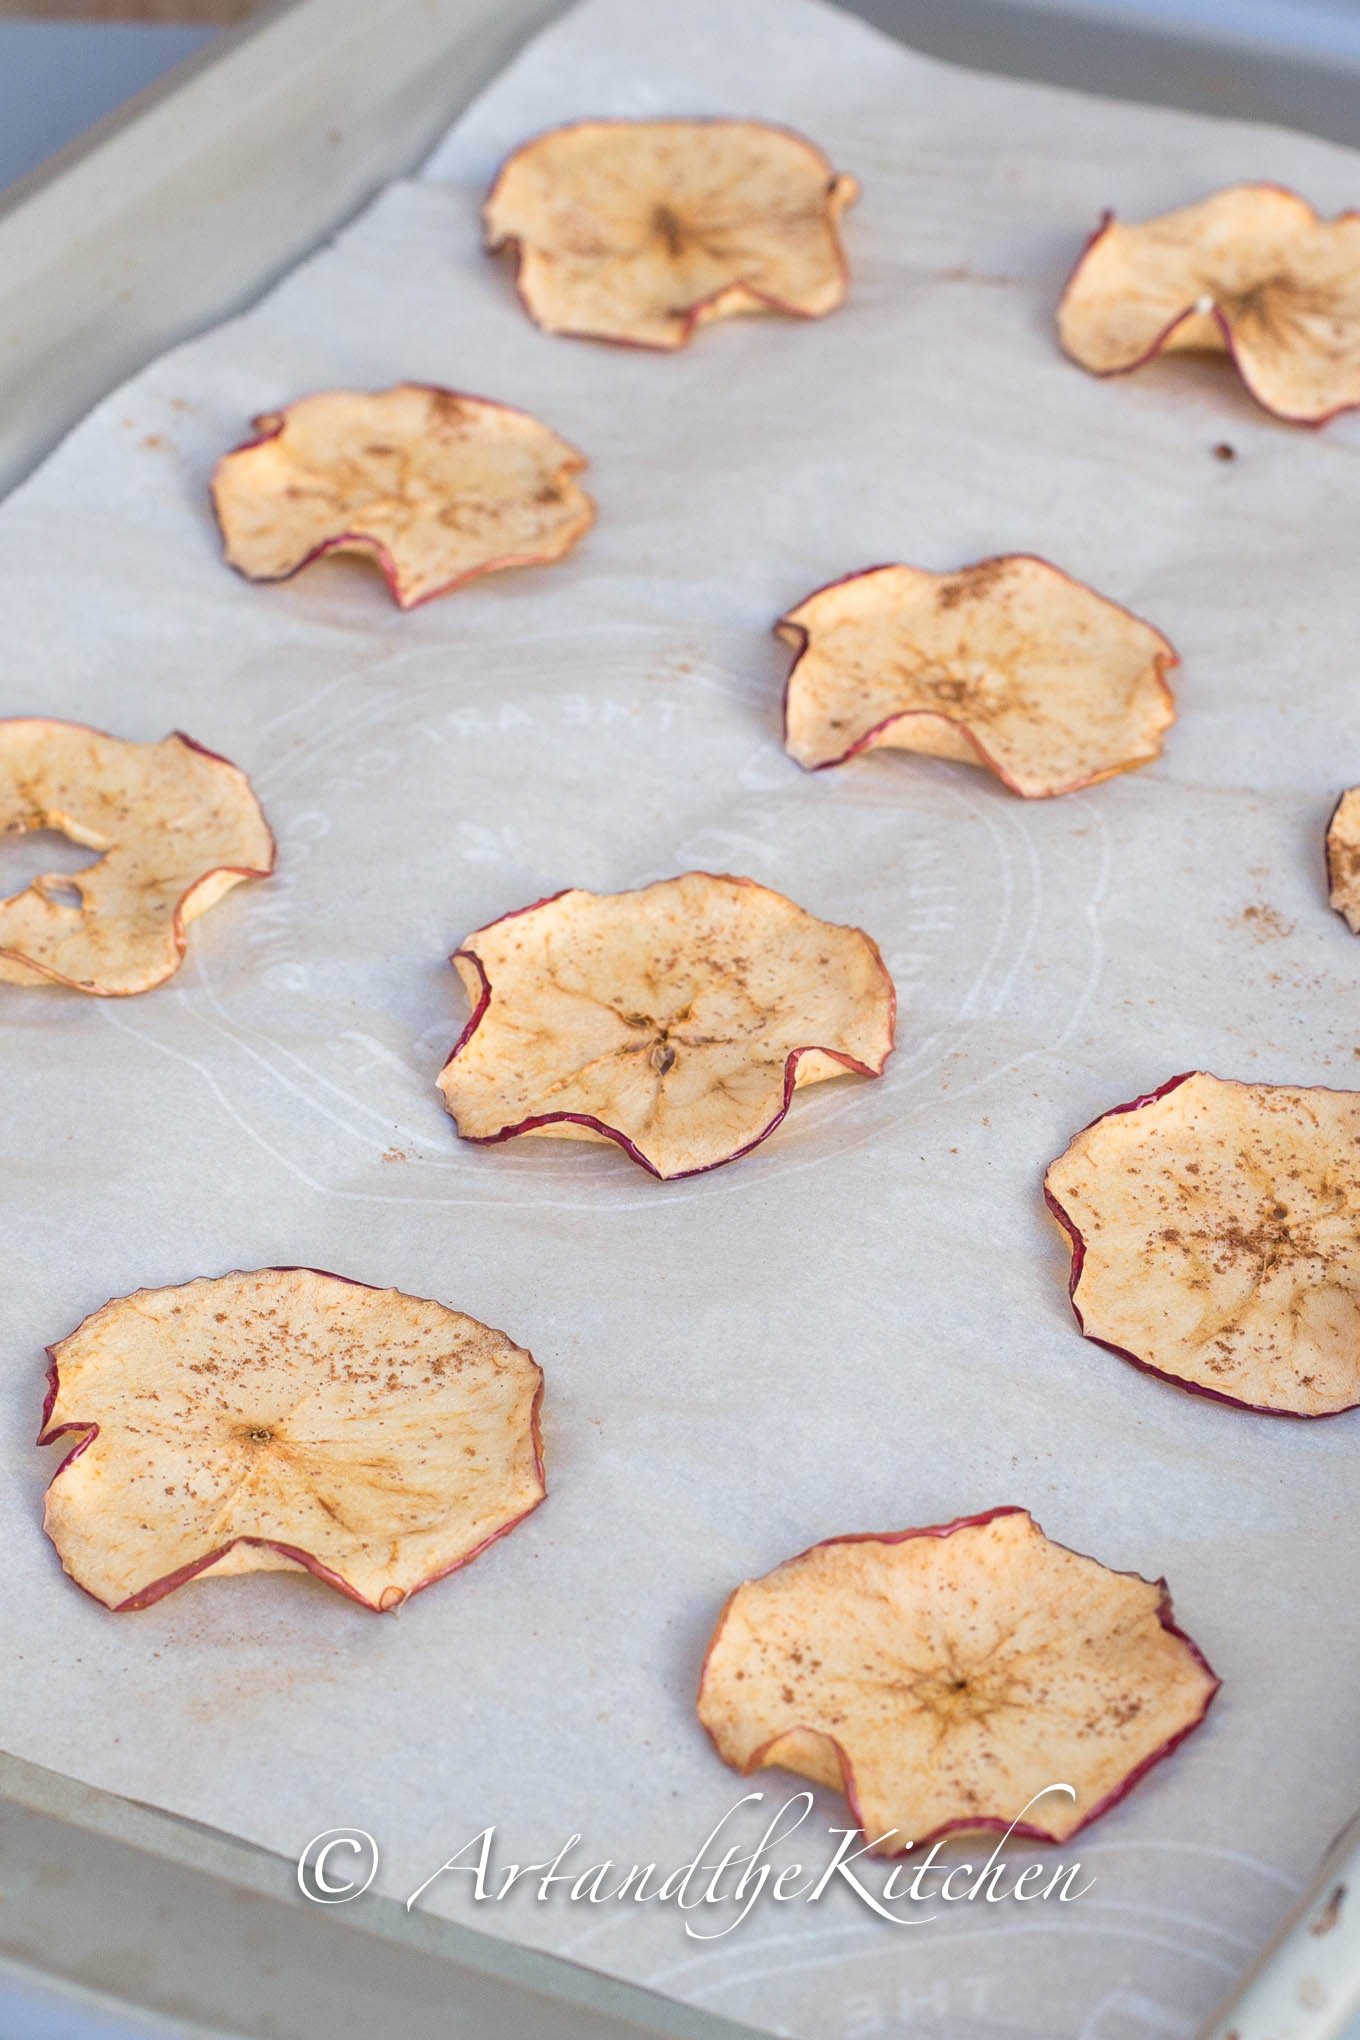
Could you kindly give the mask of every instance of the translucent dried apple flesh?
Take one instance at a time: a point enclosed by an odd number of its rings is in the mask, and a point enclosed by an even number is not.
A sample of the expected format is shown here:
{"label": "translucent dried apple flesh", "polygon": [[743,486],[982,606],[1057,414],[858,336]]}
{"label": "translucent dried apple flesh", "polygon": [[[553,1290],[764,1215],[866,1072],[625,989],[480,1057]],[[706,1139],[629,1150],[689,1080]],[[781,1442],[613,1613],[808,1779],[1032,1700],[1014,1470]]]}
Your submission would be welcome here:
{"label": "translucent dried apple flesh", "polygon": [[843,302],[848,280],[836,222],[859,190],[853,178],[835,173],[821,152],[797,134],[755,121],[584,121],[543,134],[514,152],[497,177],[484,209],[487,248],[514,250],[520,297],[531,317],[548,331],[663,349],[684,346],[699,324],[739,314],[767,311],[821,317]]}
{"label": "translucent dried apple flesh", "polygon": [[1277,417],[1314,425],[1360,403],[1360,216],[1352,212],[1326,221],[1299,195],[1270,183],[1231,186],[1200,202],[1141,223],[1125,225],[1107,216],[1076,267],[1058,310],[1059,333],[1068,355],[1096,374],[1115,375],[1139,367],[1160,352],[1193,350],[1229,353],[1251,395]]}
{"label": "translucent dried apple flesh", "polygon": [[530,1356],[501,1333],[441,1304],[309,1269],[283,1268],[237,1273],[134,1294],[105,1305],[51,1350],[51,1382],[40,1443],[74,1434],[78,1441],[49,1486],[44,1523],[67,1572],[92,1595],[117,1611],[143,1608],[196,1577],[302,1568],[367,1607],[385,1610],[464,1564],[533,1510],[545,1494],[538,1429],[541,1372]]}
{"label": "translucent dried apple flesh", "polygon": [[704,1662],[698,1714],[723,1759],[744,1774],[775,1765],[846,1793],[856,1823],[885,1855],[959,1831],[1007,1828],[1048,1841],[1065,1839],[1116,1802],[1202,1719],[1219,1684],[1201,1654],[1175,1624],[1165,1584],[1114,1571],[1047,1538],[1026,1511],[1005,1509],[933,1528],[827,1541],[735,1590],[721,1616]]}
{"label": "translucent dried apple flesh", "polygon": [[1353,788],[1343,794],[1329,821],[1326,837],[1326,853],[1330,903],[1333,909],[1344,918],[1353,933],[1360,933],[1360,788]]}
{"label": "translucent dried apple flesh", "polygon": [[1046,1197],[1072,1248],[1071,1298],[1083,1332],[1129,1360],[1199,1393],[1258,1410],[1302,1417],[1326,1416],[1360,1403],[1360,1094],[1323,1088],[1238,1083],[1195,1072],[1107,1114],[1081,1133],[1046,1173]]}
{"label": "translucent dried apple flesh", "polygon": [[275,857],[274,841],[249,782],[238,768],[179,733],[153,744],[122,740],[85,726],[46,718],[0,720],[0,834],[55,831],[101,856],[80,871],[39,875],[20,893],[0,900],[0,981],[26,985],[58,983],[95,996],[128,996],[151,990],[175,974],[186,950],[186,926],[243,880],[270,875]]}
{"label": "translucent dried apple flesh", "polygon": [[453,959],[474,1011],[438,1082],[463,1137],[489,1143],[528,1133],[613,1141],[654,1174],[669,1178],[711,1168],[747,1152],[781,1123],[795,1087],[845,1074],[878,1075],[893,1044],[894,992],[876,945],[861,930],[827,923],[750,879],[694,872],[632,892],[604,896],[572,890],[502,919],[468,937]]}
{"label": "translucent dried apple flesh", "polygon": [[214,476],[212,496],[229,563],[253,581],[284,580],[324,553],[357,553],[376,560],[399,607],[414,607],[488,572],[558,561],[593,522],[593,504],[572,478],[586,463],[574,447],[525,411],[441,388],[406,383],[381,393],[329,392],[313,395],[255,421],[260,436],[224,457]]}
{"label": "translucent dried apple flesh", "polygon": [[1177,663],[1176,651],[1157,630],[1053,566],[1029,555],[1007,555],[953,573],[936,573],[905,565],[887,566],[849,577],[813,594],[779,621],[777,632],[798,651],[785,692],[785,742],[790,754],[809,770],[835,765],[874,747],[900,748],[989,767],[1012,791],[1029,798],[1047,797],[1086,787],[1154,759],[1175,713],[1166,675]]}

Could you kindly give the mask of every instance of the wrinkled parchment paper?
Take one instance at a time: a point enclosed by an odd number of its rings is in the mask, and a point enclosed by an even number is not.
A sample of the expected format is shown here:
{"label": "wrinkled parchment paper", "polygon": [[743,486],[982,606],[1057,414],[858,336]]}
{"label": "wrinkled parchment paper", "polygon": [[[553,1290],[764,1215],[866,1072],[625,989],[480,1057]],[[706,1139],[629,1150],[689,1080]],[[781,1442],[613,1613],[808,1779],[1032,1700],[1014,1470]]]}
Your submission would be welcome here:
{"label": "wrinkled parchment paper", "polygon": [[[1068,1850],[1097,1882],[1070,1905],[957,1904],[894,1928],[854,1901],[758,1907],[739,1930],[701,1944],[673,1908],[472,1901],[467,1873],[440,1878],[422,1902],[782,2033],[806,2035],[1186,2036],[1269,1932],[1358,1790],[1354,1423],[1258,1420],[1158,1385],[1077,1336],[1065,1297],[1066,1256],[1038,1197],[1041,1168],[1092,1115],[1185,1069],[1341,1086],[1360,1079],[1360,948],[1325,903],[1320,834],[1337,789],[1360,774],[1355,645],[1360,427],[1283,427],[1253,407],[1222,363],[1178,360],[1102,384],[1060,358],[1051,319],[1062,278],[1103,205],[1140,216],[1248,176],[1293,182],[1327,210],[1360,200],[1360,161],[1323,142],[976,77],[921,59],[808,0],[588,0],[513,63],[433,156],[245,317],[167,356],[101,406],[0,514],[7,711],[61,714],[148,739],[179,725],[250,770],[282,845],[278,879],[238,891],[193,928],[190,961],[170,988],[122,1003],[30,990],[4,995],[3,1744],[25,1757],[292,1854],[321,1828],[362,1826],[382,1843],[381,1888],[404,1896],[489,1823],[504,1860],[542,1859],[579,1831],[579,1860],[685,1862],[740,1793],[693,1721],[701,1647],[729,1585],[828,1534],[938,1521],[1014,1499],[1076,1548],[1171,1581],[1178,1613],[1227,1682],[1205,1730]],[[238,1266],[303,1261],[442,1298],[508,1330],[545,1365],[549,1504],[469,1570],[381,1620],[294,1576],[206,1583],[117,1619],[66,1583],[40,1530],[42,1348],[111,1295]],[[901,1044],[885,1079],[803,1092],[778,1136],[741,1164],[666,1187],[610,1150],[535,1141],[486,1152],[458,1144],[432,1084],[466,1011],[445,955],[469,928],[562,885],[624,888],[698,864],[746,873],[879,938],[902,993]],[[979,771],[889,753],[808,778],[780,751],[775,616],[828,577],[887,558],[946,568],[1002,549],[1038,550],[1157,623],[1182,649],[1181,714],[1162,763],[1084,795],[1025,805]],[[500,156],[534,129],[578,114],[751,113],[805,128],[865,189],[847,224],[853,296],[826,322],[736,321],[671,359],[542,336],[478,246],[477,204]],[[285,587],[250,587],[221,566],[205,483],[251,414],[323,385],[377,386],[433,379],[529,406],[589,453],[599,524],[565,565],[492,579],[403,617],[365,566],[327,561]]]}

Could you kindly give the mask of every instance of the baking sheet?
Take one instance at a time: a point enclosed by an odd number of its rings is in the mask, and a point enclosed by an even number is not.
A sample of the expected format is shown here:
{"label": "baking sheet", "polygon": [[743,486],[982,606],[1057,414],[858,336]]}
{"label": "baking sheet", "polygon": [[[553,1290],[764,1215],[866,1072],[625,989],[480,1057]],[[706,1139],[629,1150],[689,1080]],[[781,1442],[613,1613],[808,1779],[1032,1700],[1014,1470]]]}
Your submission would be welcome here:
{"label": "baking sheet", "polygon": [[[195,927],[182,976],[146,999],[98,1004],[39,990],[6,998],[3,1595],[3,1744],[19,1755],[293,1854],[322,1828],[363,1827],[382,1844],[381,1888],[405,1896],[490,1823],[499,1861],[545,1859],[580,1832],[575,1861],[685,1863],[743,1789],[715,1760],[691,1713],[701,1647],[728,1586],[827,1534],[933,1521],[1014,1499],[1065,1542],[1172,1582],[1179,1614],[1227,1681],[1205,1730],[1122,1806],[1063,1852],[1097,1882],[1071,1905],[955,1904],[895,1928],[842,1892],[815,1908],[764,1904],[722,1938],[696,1943],[673,1908],[472,1900],[466,1874],[438,1879],[421,1902],[789,2035],[1187,2035],[1281,1915],[1349,1802],[1357,1755],[1357,1539],[1344,1498],[1356,1424],[1258,1421],[1155,1384],[1077,1337],[1037,1178],[1076,1126],[1179,1069],[1344,1085],[1360,1065],[1359,951],[1325,904],[1320,833],[1338,786],[1360,775],[1351,612],[1360,430],[1348,419],[1314,435],[1266,419],[1218,363],[1173,362],[1103,385],[1060,358],[1050,322],[1061,279],[1102,205],[1149,213],[1241,176],[1294,182],[1328,210],[1357,199],[1356,157],[1320,141],[971,76],[918,58],[811,0],[586,0],[511,66],[431,159],[246,317],[168,356],[104,404],[0,513],[7,712],[62,714],[149,739],[177,725],[250,769],[281,841],[279,877],[236,892]],[[64,1582],[37,1523],[51,1456],[33,1451],[45,1345],[112,1293],[265,1262],[311,1262],[443,1298],[513,1332],[545,1365],[550,1503],[470,1569],[382,1621],[292,1577],[207,1583],[115,1620]],[[743,871],[879,938],[903,997],[900,1047],[882,1083],[819,1086],[753,1157],[706,1178],[657,1186],[611,1150],[534,1142],[485,1152],[458,1145],[432,1084],[466,1011],[444,956],[467,929],[560,885],[631,886],[694,864]],[[1181,716],[1161,764],[1081,796],[1023,805],[978,771],[887,754],[805,778],[779,748],[777,613],[835,573],[896,556],[941,568],[1009,548],[1040,551],[1155,621],[1182,649]],[[865,188],[847,226],[854,294],[827,322],[734,321],[672,359],[548,339],[521,316],[507,274],[477,253],[477,203],[500,156],[533,129],[582,113],[747,112],[805,127]],[[600,522],[566,564],[486,581],[405,617],[363,566],[329,560],[284,588],[250,588],[222,568],[204,494],[212,462],[252,415],[310,387],[437,379],[529,406],[588,451]]]}

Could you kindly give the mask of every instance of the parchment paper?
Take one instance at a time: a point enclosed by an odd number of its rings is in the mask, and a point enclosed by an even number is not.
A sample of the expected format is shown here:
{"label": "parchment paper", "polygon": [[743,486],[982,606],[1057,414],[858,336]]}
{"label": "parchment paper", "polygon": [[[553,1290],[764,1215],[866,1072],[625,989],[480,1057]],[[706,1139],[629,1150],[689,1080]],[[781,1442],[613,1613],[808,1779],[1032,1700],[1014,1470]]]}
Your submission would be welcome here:
{"label": "parchment paper", "polygon": [[[505,1860],[542,1859],[579,1830],[582,1860],[685,1862],[741,1791],[696,1728],[691,1701],[704,1640],[729,1586],[828,1534],[936,1521],[1014,1499],[1070,1545],[1171,1582],[1179,1614],[1227,1682],[1206,1729],[1065,1855],[1098,1879],[1075,1904],[944,1906],[932,1922],[888,1927],[855,1902],[759,1907],[737,1932],[698,1944],[673,1908],[472,1902],[467,1874],[440,1879],[424,1902],[789,2035],[1186,2035],[1272,1928],[1353,1798],[1357,1751],[1355,1423],[1257,1420],[1154,1383],[1077,1336],[1038,1178],[1076,1127],[1181,1069],[1344,1086],[1360,1073],[1360,948],[1326,907],[1320,836],[1337,789],[1360,774],[1355,645],[1360,431],[1347,419],[1318,434],[1272,423],[1219,363],[1178,361],[1102,384],[1063,361],[1051,325],[1061,279],[1104,204],[1137,217],[1246,176],[1293,182],[1327,210],[1360,200],[1360,162],[1324,142],[977,77],[923,60],[809,0],[589,0],[520,56],[433,156],[247,316],[167,356],[101,406],[0,513],[7,712],[63,714],[146,739],[179,725],[250,770],[281,840],[280,872],[200,920],[174,985],[121,1003],[18,990],[4,997],[5,1130],[3,1743],[22,1756],[287,1852],[342,1822],[382,1843],[381,1888],[404,1896],[490,1822]],[[238,1266],[302,1261],[443,1298],[513,1332],[545,1365],[549,1504],[469,1570],[380,1620],[293,1576],[206,1583],[116,1619],[65,1582],[40,1529],[42,1348],[111,1295]],[[432,1082],[466,1012],[445,955],[468,929],[559,886],[628,887],[696,864],[745,872],[879,938],[902,993],[901,1044],[885,1079],[803,1092],[779,1135],[738,1166],[659,1186],[611,1150],[533,1142],[485,1152],[458,1144]],[[1161,763],[1085,795],[1025,805],[979,771],[889,753],[809,778],[781,753],[775,615],[834,574],[890,558],[947,568],[1002,549],[1038,550],[1156,622],[1182,648],[1181,715]],[[500,156],[535,129],[579,114],[750,113],[803,127],[865,186],[847,227],[854,293],[826,322],[736,321],[671,359],[542,336],[478,246],[477,204]],[[567,564],[491,579],[405,617],[362,565],[324,562],[287,587],[249,587],[221,565],[205,481],[250,414],[324,385],[380,386],[405,375],[526,404],[589,452],[599,525]]]}

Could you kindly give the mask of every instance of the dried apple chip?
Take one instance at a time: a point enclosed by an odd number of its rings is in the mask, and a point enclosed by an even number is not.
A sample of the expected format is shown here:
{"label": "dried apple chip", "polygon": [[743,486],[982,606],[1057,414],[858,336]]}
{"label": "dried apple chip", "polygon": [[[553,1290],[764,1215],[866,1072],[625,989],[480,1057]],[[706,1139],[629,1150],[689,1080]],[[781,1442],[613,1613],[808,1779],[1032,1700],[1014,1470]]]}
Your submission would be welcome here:
{"label": "dried apple chip", "polygon": [[1147,1370],[1211,1398],[1265,1412],[1313,1418],[1360,1404],[1360,1094],[1322,1088],[1243,1083],[1191,1072],[1102,1116],[1077,1136],[1045,1176],[1045,1198],[1072,1246],[1070,1297],[1083,1334]]}
{"label": "dried apple chip", "polygon": [[987,559],[952,574],[895,564],[863,571],[818,590],[777,622],[776,633],[797,650],[785,695],[785,748],[806,769],[823,769],[875,747],[900,748],[985,766],[1024,798],[1048,797],[1086,787],[1155,759],[1175,710],[1166,675],[1179,661],[1173,646],[1157,630],[1040,558],[1009,555]]}
{"label": "dried apple chip", "polygon": [[551,332],[670,350],[686,345],[698,324],[738,314],[764,311],[819,318],[841,305],[847,290],[847,270],[837,231],[837,219],[859,193],[854,178],[837,173],[813,144],[786,129],[748,120],[584,121],[544,133],[515,152],[500,171],[484,206],[487,249],[514,251],[520,297],[532,320]]}
{"label": "dried apple chip", "polygon": [[438,1081],[446,1106],[464,1139],[494,1144],[524,1133],[615,1142],[652,1174],[666,1179],[707,1170],[745,1154],[780,1125],[796,1087],[851,1072],[879,1076],[893,1044],[895,993],[877,947],[861,929],[822,922],[778,893],[745,878],[695,872],[612,896],[572,889],[504,917],[469,936],[451,959],[475,1008]]}
{"label": "dried apple chip", "polygon": [[1202,1720],[1220,1683],[1199,1651],[1175,1624],[1165,1583],[1114,1570],[1047,1538],[1027,1512],[1010,1506],[931,1528],[831,1539],[736,1589],[722,1612],[704,1662],[697,1711],[721,1758],[744,1775],[775,1765],[846,1793],[855,1821],[881,1854],[894,1855],[953,1833],[998,1828],[1043,1841],[1063,1841],[1115,1803]]}
{"label": "dried apple chip", "polygon": [[83,725],[46,718],[0,719],[0,834],[53,830],[103,855],[78,872],[38,876],[20,893],[0,900],[0,982],[33,985],[56,982],[95,996],[128,996],[155,988],[176,973],[186,949],[185,926],[244,879],[268,877],[274,867],[274,841],[248,780],[237,767],[179,732],[153,744],[122,740]]}
{"label": "dried apple chip", "polygon": [[195,1577],[302,1568],[366,1607],[384,1611],[467,1563],[536,1508],[545,1494],[538,1422],[542,1375],[532,1357],[503,1334],[439,1303],[307,1268],[267,1268],[135,1293],[104,1305],[50,1350],[50,1383],[39,1443],[79,1436],[49,1486],[44,1524],[70,1577],[117,1612],[146,1607]]}
{"label": "dried apple chip", "polygon": [[1331,907],[1345,919],[1352,932],[1360,934],[1360,788],[1352,788],[1342,795],[1330,818],[1326,835],[1326,854]]}
{"label": "dried apple chip", "polygon": [[337,551],[374,557],[399,607],[412,608],[488,572],[556,561],[573,547],[593,522],[593,502],[570,477],[587,465],[583,455],[525,411],[434,386],[402,384],[380,393],[337,391],[312,395],[254,421],[258,436],[221,459],[212,481],[213,500],[229,563],[252,581],[286,580],[319,556]]}
{"label": "dried apple chip", "polygon": [[1126,373],[1164,351],[1197,350],[1229,354],[1250,394],[1266,409],[1289,422],[1319,424],[1360,403],[1360,214],[1351,211],[1325,221],[1302,196],[1271,183],[1231,186],[1196,204],[1126,227],[1107,213],[1068,282],[1057,314],[1061,342],[1072,359],[1100,376]]}

